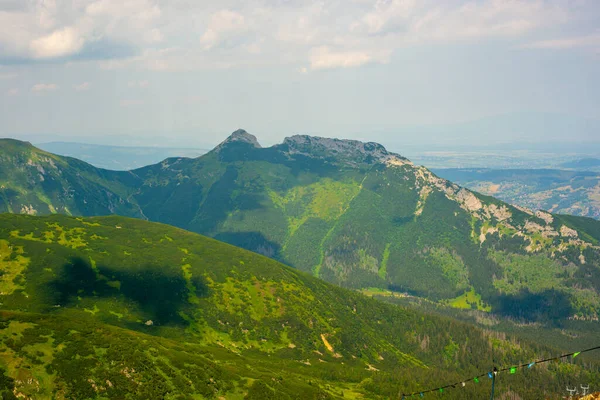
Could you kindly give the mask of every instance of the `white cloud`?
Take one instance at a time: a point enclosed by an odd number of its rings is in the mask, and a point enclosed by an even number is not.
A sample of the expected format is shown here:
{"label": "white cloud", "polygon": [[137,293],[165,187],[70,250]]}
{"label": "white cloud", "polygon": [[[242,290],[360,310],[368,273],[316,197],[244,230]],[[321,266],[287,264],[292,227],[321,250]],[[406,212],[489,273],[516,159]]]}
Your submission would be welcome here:
{"label": "white cloud", "polygon": [[521,46],[523,48],[556,49],[588,48],[600,49],[600,34],[593,34],[582,36],[572,37],[556,39],[544,40],[532,42]]}
{"label": "white cloud", "polygon": [[415,0],[377,0],[374,5],[372,10],[365,14],[360,21],[354,24],[353,29],[365,28],[369,34],[374,34],[383,32],[388,28],[394,27],[398,29],[407,24],[410,18],[416,13],[417,4]]}
{"label": "white cloud", "polygon": [[11,88],[13,89],[10,89],[5,93],[9,96],[15,96],[19,94],[19,90],[15,88]]}
{"label": "white cloud", "polygon": [[57,84],[53,83],[39,83],[34,85],[31,89],[32,92],[44,92],[57,90],[59,87]]}
{"label": "white cloud", "polygon": [[85,91],[89,90],[90,86],[91,86],[89,82],[83,82],[83,83],[76,85],[74,85],[74,89],[77,91]]}
{"label": "white cloud", "polygon": [[311,52],[310,59],[310,66],[312,70],[356,67],[375,61],[383,62],[387,61],[388,57],[375,57],[365,52],[355,51],[332,51],[327,45],[313,49]]}
{"label": "white cloud", "polygon": [[155,28],[151,30],[146,34],[146,40],[150,43],[159,43],[163,41],[164,40],[164,36],[159,28]]}
{"label": "white cloud", "polygon": [[[516,47],[531,41],[534,35],[539,40],[532,47],[558,47],[571,44],[551,41],[545,35],[548,28],[558,29],[565,24],[575,25],[586,5],[575,7],[570,3],[559,0],[293,0],[223,0],[219,2],[198,2],[180,0],[31,0],[26,7],[13,7],[0,13],[0,64],[3,57],[39,61],[64,58],[99,59],[103,68],[133,68],[166,71],[258,65],[290,65],[295,69],[304,64],[314,69],[360,66],[369,63],[385,63],[394,51],[409,46],[437,43],[461,42],[468,43],[500,38]],[[118,45],[132,49],[124,54],[110,51]]]}
{"label": "white cloud", "polygon": [[75,29],[71,27],[65,27],[65,28],[57,30],[48,35],[36,39],[31,42],[31,53],[34,58],[45,59],[66,56],[76,53],[83,47],[85,40],[81,37],[80,37]]}
{"label": "white cloud", "polygon": [[[98,50],[94,45],[99,42],[139,46],[160,42],[163,38],[161,31],[156,25],[161,17],[160,7],[152,0],[101,0],[97,1],[81,0],[31,0],[23,7],[0,11],[0,46],[4,54],[0,55],[0,59],[10,57],[20,60],[46,60],[58,58],[67,58],[85,52],[88,45],[95,52],[91,55],[98,58],[111,57],[110,49]],[[103,50],[108,54],[102,54]]]}
{"label": "white cloud", "polygon": [[569,19],[568,9],[556,2],[536,0],[530,1],[500,0],[468,1],[464,2],[450,1],[443,2],[406,0],[378,0],[364,16],[352,25],[352,31],[373,36],[394,35],[401,39],[414,43],[433,42],[441,41],[445,42],[468,39],[478,39],[490,37],[515,37],[542,27],[563,23]]}
{"label": "white cloud", "polygon": [[425,41],[430,40],[447,42],[448,41],[468,39],[478,39],[490,37],[517,37],[540,28],[563,23],[569,18],[567,9],[549,2],[541,1],[490,0],[481,2],[470,1],[455,8],[438,6],[415,18],[410,28],[411,34],[416,40]]}
{"label": "white cloud", "polygon": [[200,42],[207,50],[212,48],[220,42],[225,40],[233,34],[244,30],[246,21],[244,16],[237,12],[225,9],[212,14],[206,30],[200,39]]}
{"label": "white cloud", "polygon": [[161,15],[161,9],[157,2],[145,0],[96,0],[88,3],[85,7],[86,14],[93,16],[108,16],[114,18],[119,18],[128,17],[138,21],[143,20],[153,20]]}

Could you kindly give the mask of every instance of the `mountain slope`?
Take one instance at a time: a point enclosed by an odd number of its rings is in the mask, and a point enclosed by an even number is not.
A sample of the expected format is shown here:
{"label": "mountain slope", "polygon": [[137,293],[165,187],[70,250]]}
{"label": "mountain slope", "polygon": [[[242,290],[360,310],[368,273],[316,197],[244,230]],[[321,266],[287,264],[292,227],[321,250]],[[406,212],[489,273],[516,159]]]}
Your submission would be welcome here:
{"label": "mountain slope", "polygon": [[[172,227],[123,217],[73,218],[59,215],[46,217],[4,214],[0,216],[0,342],[0,391],[27,398],[132,398],[250,398],[387,398],[481,373],[494,365],[511,365],[551,354],[548,349],[448,320],[385,304],[331,285],[259,255]],[[546,382],[543,391],[550,398],[556,398],[565,381],[576,379],[599,383],[598,367],[588,362],[585,370],[580,363],[558,363],[510,377],[496,389],[500,395],[511,392],[529,399],[539,394],[535,382]],[[489,384],[482,383],[448,394],[448,398],[481,398],[489,391]]]}
{"label": "mountain slope", "polygon": [[514,169],[506,170],[472,169],[435,169],[435,173],[445,178],[476,191],[499,198],[507,202],[532,209],[539,209],[548,210],[554,213],[567,214],[589,217],[600,219],[600,174],[595,172],[537,169],[529,170]]}
{"label": "mountain slope", "polygon": [[127,199],[130,188],[137,185],[136,178],[129,173],[120,173],[96,168],[84,162],[73,158],[57,156],[39,149],[26,142],[8,139],[0,139],[0,212],[10,212],[30,214],[39,214],[62,213],[70,215],[94,215],[119,214],[137,217],[143,216],[138,206]]}
{"label": "mountain slope", "polygon": [[[338,285],[355,288],[375,287],[403,292],[459,307],[480,309],[519,319],[560,323],[569,318],[597,321],[600,310],[600,261],[598,222],[554,215],[543,212],[534,213],[470,191],[443,179],[374,143],[301,136],[286,138],[282,144],[263,149],[254,136],[240,129],[212,151],[196,159],[172,158],[155,165],[121,173],[98,170],[86,164],[86,174],[79,173],[77,165],[70,169],[72,175],[85,178],[94,189],[111,187],[123,199],[122,208],[113,211],[124,215],[137,216],[191,230],[269,256]],[[42,186],[38,183],[31,183],[32,192]],[[23,179],[13,179],[13,185],[20,185]],[[93,215],[111,211],[106,207]]]}
{"label": "mountain slope", "polygon": [[516,208],[495,199],[474,193],[443,179],[374,143],[296,136],[270,148],[261,148],[253,136],[240,130],[210,153],[196,159],[175,159],[134,171],[144,182],[135,196],[147,217],[208,235],[269,256],[342,286],[361,288],[375,286],[482,309],[491,309],[510,316],[528,319],[543,319],[544,310],[550,308],[556,313],[548,318],[556,321],[570,317],[597,319],[600,308],[600,277],[598,239],[586,231],[592,222],[576,228],[571,219]]}

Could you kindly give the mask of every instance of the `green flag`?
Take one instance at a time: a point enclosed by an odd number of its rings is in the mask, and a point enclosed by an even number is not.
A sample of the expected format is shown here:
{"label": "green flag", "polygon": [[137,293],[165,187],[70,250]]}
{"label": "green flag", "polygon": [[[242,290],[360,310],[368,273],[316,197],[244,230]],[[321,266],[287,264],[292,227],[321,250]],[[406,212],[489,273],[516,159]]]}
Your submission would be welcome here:
{"label": "green flag", "polygon": [[573,358],[577,357],[581,352],[576,352],[573,354]]}
{"label": "green flag", "polygon": [[513,374],[515,374],[517,370],[517,368],[515,367],[511,367],[510,369],[510,373]]}
{"label": "green flag", "polygon": [[474,380],[475,383],[479,383],[479,381],[478,377],[475,377]]}

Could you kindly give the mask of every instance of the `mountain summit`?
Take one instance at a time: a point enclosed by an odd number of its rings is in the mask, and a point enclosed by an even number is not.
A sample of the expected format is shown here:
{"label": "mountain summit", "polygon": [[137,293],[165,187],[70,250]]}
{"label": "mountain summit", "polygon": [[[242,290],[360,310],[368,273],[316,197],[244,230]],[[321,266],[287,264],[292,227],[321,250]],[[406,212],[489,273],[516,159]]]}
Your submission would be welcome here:
{"label": "mountain summit", "polygon": [[372,142],[365,143],[355,140],[344,140],[332,138],[315,137],[306,135],[295,135],[291,137],[286,137],[281,145],[274,146],[291,154],[300,154],[310,156],[317,156],[340,161],[342,160],[352,164],[385,162],[391,159],[406,159],[393,153],[388,152],[385,147],[380,144]]}
{"label": "mountain summit", "polygon": [[[263,150],[261,157],[258,152],[254,158],[259,157],[268,159],[268,155],[284,154],[289,158],[294,158],[298,156],[323,159],[333,163],[351,164],[349,165],[384,163],[390,160],[401,160],[408,161],[403,157],[387,151],[381,144],[370,142],[365,143],[361,141],[303,135],[294,135],[285,138],[281,144],[277,144]],[[252,148],[263,149],[255,136],[242,129],[238,129],[222,142],[215,147],[214,151],[219,152],[232,146],[239,150],[248,149],[248,144]],[[247,152],[237,152],[231,156],[234,158],[238,156],[240,160],[248,157]],[[235,146],[242,144],[241,148]]]}
{"label": "mountain summit", "polygon": [[215,152],[227,145],[233,143],[246,143],[251,145],[256,148],[262,148],[255,136],[242,129],[238,129],[232,133],[229,137],[219,144],[215,149]]}

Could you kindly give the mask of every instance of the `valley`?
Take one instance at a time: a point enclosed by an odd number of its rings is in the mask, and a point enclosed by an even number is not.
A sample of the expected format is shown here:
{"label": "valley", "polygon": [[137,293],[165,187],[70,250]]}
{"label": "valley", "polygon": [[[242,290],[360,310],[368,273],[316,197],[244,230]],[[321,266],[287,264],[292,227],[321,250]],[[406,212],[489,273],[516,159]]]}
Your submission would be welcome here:
{"label": "valley", "polygon": [[510,169],[504,170],[482,169],[435,169],[434,172],[439,175],[480,193],[496,197],[512,204],[536,210],[546,210],[553,213],[575,215],[600,219],[600,173],[589,171],[553,170],[541,169]]}

